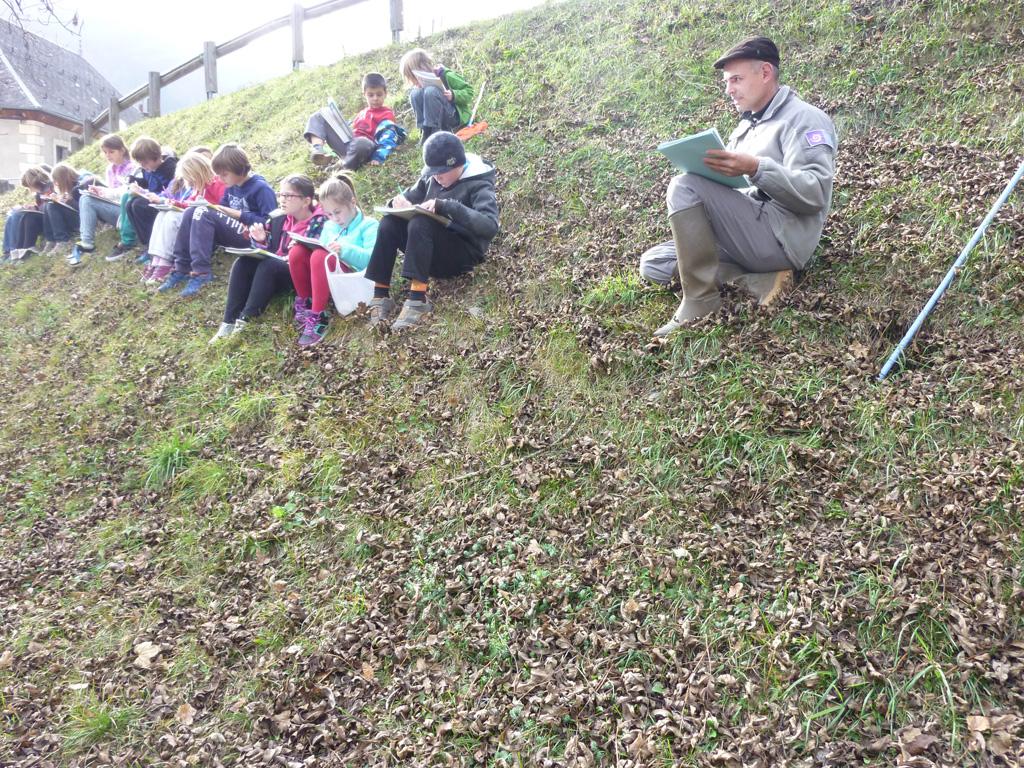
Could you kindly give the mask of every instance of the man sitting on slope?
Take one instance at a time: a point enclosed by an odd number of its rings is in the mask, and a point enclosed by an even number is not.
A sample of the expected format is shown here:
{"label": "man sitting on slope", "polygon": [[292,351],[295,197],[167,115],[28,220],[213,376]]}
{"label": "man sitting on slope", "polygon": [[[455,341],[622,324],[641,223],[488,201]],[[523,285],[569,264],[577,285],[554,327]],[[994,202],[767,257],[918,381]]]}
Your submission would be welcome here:
{"label": "man sitting on slope", "polygon": [[761,305],[768,305],[792,283],[794,272],[807,266],[817,246],[831,202],[837,137],[832,120],[821,110],[802,101],[788,86],[779,86],[780,57],[776,45],[766,37],[750,37],[732,48],[713,64],[723,72],[725,90],[740,114],[740,123],[731,135],[725,150],[709,150],[705,162],[710,169],[728,176],[746,176],[751,186],[740,191],[687,172],[673,178],[666,195],[673,240],[651,248],[640,257],[640,272],[646,279],[667,286],[678,275],[683,291],[683,299],[673,318],[654,333],[664,337],[686,322],[714,312],[722,305],[718,285],[731,280],[760,299]]}

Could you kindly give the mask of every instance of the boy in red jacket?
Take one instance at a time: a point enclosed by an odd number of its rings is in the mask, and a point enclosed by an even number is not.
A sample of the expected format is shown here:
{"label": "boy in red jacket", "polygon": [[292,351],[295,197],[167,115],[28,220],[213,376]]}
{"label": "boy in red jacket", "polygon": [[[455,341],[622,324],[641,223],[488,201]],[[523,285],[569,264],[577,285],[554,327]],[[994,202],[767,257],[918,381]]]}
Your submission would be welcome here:
{"label": "boy in red jacket", "polygon": [[349,127],[331,105],[315,113],[308,119],[304,136],[311,146],[310,154],[311,160],[316,166],[327,166],[341,157],[343,169],[355,170],[368,163],[375,165],[381,165],[393,149],[405,139],[405,131],[395,123],[395,116],[392,110],[384,105],[387,94],[387,87],[385,77],[378,73],[367,73],[362,80],[362,88],[367,107],[356,115],[350,124],[351,136],[348,131]]}

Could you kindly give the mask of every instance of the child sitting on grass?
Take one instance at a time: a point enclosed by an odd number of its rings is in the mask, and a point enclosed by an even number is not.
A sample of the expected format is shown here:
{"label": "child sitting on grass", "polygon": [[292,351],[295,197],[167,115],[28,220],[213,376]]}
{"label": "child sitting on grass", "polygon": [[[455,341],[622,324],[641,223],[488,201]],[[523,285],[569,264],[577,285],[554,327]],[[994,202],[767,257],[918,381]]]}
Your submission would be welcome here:
{"label": "child sitting on grass", "polygon": [[295,319],[300,328],[299,345],[305,347],[319,343],[325,337],[329,323],[327,306],[330,295],[327,272],[340,265],[343,271],[360,271],[366,268],[377,236],[378,222],[374,219],[364,216],[358,206],[351,181],[346,176],[326,180],[319,190],[320,202],[326,221],[319,239],[322,247],[314,249],[298,244],[290,251],[288,263],[292,282],[296,290]]}
{"label": "child sitting on grass", "polygon": [[306,248],[290,239],[292,233],[315,238],[319,237],[324,221],[323,213],[316,201],[314,183],[305,175],[292,175],[281,182],[279,194],[283,216],[277,216],[264,224],[256,223],[250,227],[251,245],[275,253],[285,259],[241,255],[235,260],[231,270],[224,318],[217,332],[210,340],[210,344],[242,332],[250,320],[262,314],[275,296],[290,291],[292,286],[288,262],[294,252]]}
{"label": "child sitting on grass", "polygon": [[402,275],[411,281],[410,291],[399,316],[392,326],[394,332],[418,327],[433,309],[427,295],[429,277],[451,277],[468,272],[484,261],[485,251],[499,229],[494,167],[475,154],[467,154],[461,141],[451,132],[437,132],[429,138],[423,148],[424,169],[418,183],[390,201],[390,208],[407,209],[415,206],[452,220],[446,225],[426,215],[415,215],[408,220],[395,215],[384,215],[365,276],[375,282],[374,297],[370,304],[369,325],[378,326],[394,312],[396,305],[390,296],[390,286],[398,249],[405,253]]}
{"label": "child sitting on grass", "polygon": [[219,147],[212,160],[212,167],[227,187],[219,206],[197,205],[186,210],[176,238],[174,250],[174,269],[160,286],[158,292],[165,293],[187,282],[180,295],[184,297],[194,296],[213,279],[211,262],[214,249],[219,246],[234,247],[246,247],[250,245],[249,226],[263,223],[277,206],[277,200],[273,190],[262,176],[253,173],[248,157],[239,145],[230,143]]}
{"label": "child sitting on grass", "polygon": [[3,260],[9,262],[23,258],[28,251],[33,250],[40,234],[44,234],[47,242],[42,251],[47,252],[51,250],[52,237],[44,211],[46,200],[53,190],[53,185],[48,166],[31,166],[21,177],[21,185],[34,193],[34,202],[16,207],[10,211],[4,225],[3,248]]}
{"label": "child sitting on grass", "polygon": [[161,196],[148,192],[147,197],[152,203],[172,205],[176,210],[170,211],[159,211],[155,219],[149,243],[150,262],[141,278],[148,286],[159,286],[173,270],[173,251],[175,240],[190,201],[202,199],[215,204],[219,203],[223,197],[226,187],[214,172],[209,157],[212,153],[206,147],[197,147],[186,153],[177,164],[175,178]]}
{"label": "child sitting on grass", "polygon": [[[417,127],[421,129],[421,143],[425,143],[432,133],[439,131],[453,131],[468,123],[472,111],[473,89],[460,74],[441,65],[436,65],[427,51],[417,48],[406,53],[400,61],[399,68],[409,89],[409,100],[415,115]],[[441,81],[442,87],[424,82],[417,73],[432,75]]]}
{"label": "child sitting on grass", "polygon": [[79,266],[83,255],[93,252],[95,248],[95,234],[98,222],[103,221],[113,226],[117,225],[120,212],[120,201],[130,179],[136,168],[129,155],[128,148],[121,137],[115,133],[105,137],[101,142],[101,149],[108,163],[106,174],[106,186],[92,185],[85,190],[87,194],[82,195],[79,203],[80,223],[80,238],[68,259],[70,266]]}
{"label": "child sitting on grass", "polygon": [[80,219],[78,211],[80,199],[84,188],[94,183],[96,177],[91,172],[78,170],[65,161],[54,166],[51,176],[53,181],[54,190],[45,206],[45,211],[54,243],[54,252],[70,243],[73,233],[79,229]]}
{"label": "child sitting on grass", "polygon": [[161,145],[154,139],[144,136],[133,141],[130,152],[132,159],[138,163],[139,170],[130,180],[127,192],[122,196],[121,207],[122,222],[125,217],[130,226],[121,228],[122,239],[105,259],[109,262],[118,261],[139,242],[144,249],[139,263],[148,261],[148,247],[157,211],[151,207],[146,193],[160,195],[173,181],[178,160],[173,154],[165,155]]}
{"label": "child sitting on grass", "polygon": [[311,161],[318,166],[329,166],[337,158],[342,158],[342,167],[348,170],[355,170],[366,164],[379,165],[386,160],[391,151],[405,140],[406,132],[396,124],[394,112],[384,104],[387,94],[387,85],[384,76],[378,73],[368,73],[363,77],[362,88],[367,107],[357,114],[351,124],[353,138],[348,142],[332,125],[336,119],[332,109],[328,106],[309,117],[303,137],[311,144],[310,155]]}

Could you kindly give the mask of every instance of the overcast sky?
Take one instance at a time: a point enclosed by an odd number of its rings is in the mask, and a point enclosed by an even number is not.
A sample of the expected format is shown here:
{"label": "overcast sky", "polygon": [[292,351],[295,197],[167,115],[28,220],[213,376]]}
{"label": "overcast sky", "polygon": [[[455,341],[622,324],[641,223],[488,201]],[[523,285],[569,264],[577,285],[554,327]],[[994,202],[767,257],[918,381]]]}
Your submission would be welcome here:
{"label": "overcast sky", "polygon": [[[55,11],[63,21],[78,15],[78,36],[55,25],[28,20],[25,28],[81,54],[124,95],[147,82],[149,70],[164,72],[202,52],[204,41],[211,40],[219,44],[272,19],[291,14],[292,0],[174,0],[165,4],[144,0],[54,0]],[[369,0],[304,24],[305,67],[332,63],[345,56],[390,44],[389,0]],[[471,21],[492,17],[543,4],[546,0],[404,0],[404,40],[414,40],[419,32],[425,35]],[[291,71],[291,32],[285,27],[218,61],[218,87],[223,94]],[[201,70],[162,90],[161,99],[164,113],[206,99]],[[303,5],[314,5],[318,0],[304,0]]]}

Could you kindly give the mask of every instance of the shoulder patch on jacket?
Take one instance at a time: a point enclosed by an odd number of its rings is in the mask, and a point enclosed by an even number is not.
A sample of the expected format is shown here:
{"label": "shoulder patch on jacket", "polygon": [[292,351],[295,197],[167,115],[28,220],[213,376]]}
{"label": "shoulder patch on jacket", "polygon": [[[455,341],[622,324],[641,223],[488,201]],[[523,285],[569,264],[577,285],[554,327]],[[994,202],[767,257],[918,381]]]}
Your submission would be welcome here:
{"label": "shoulder patch on jacket", "polygon": [[825,145],[834,148],[835,144],[833,138],[827,131],[820,129],[816,129],[805,132],[804,137],[808,147],[813,147]]}

